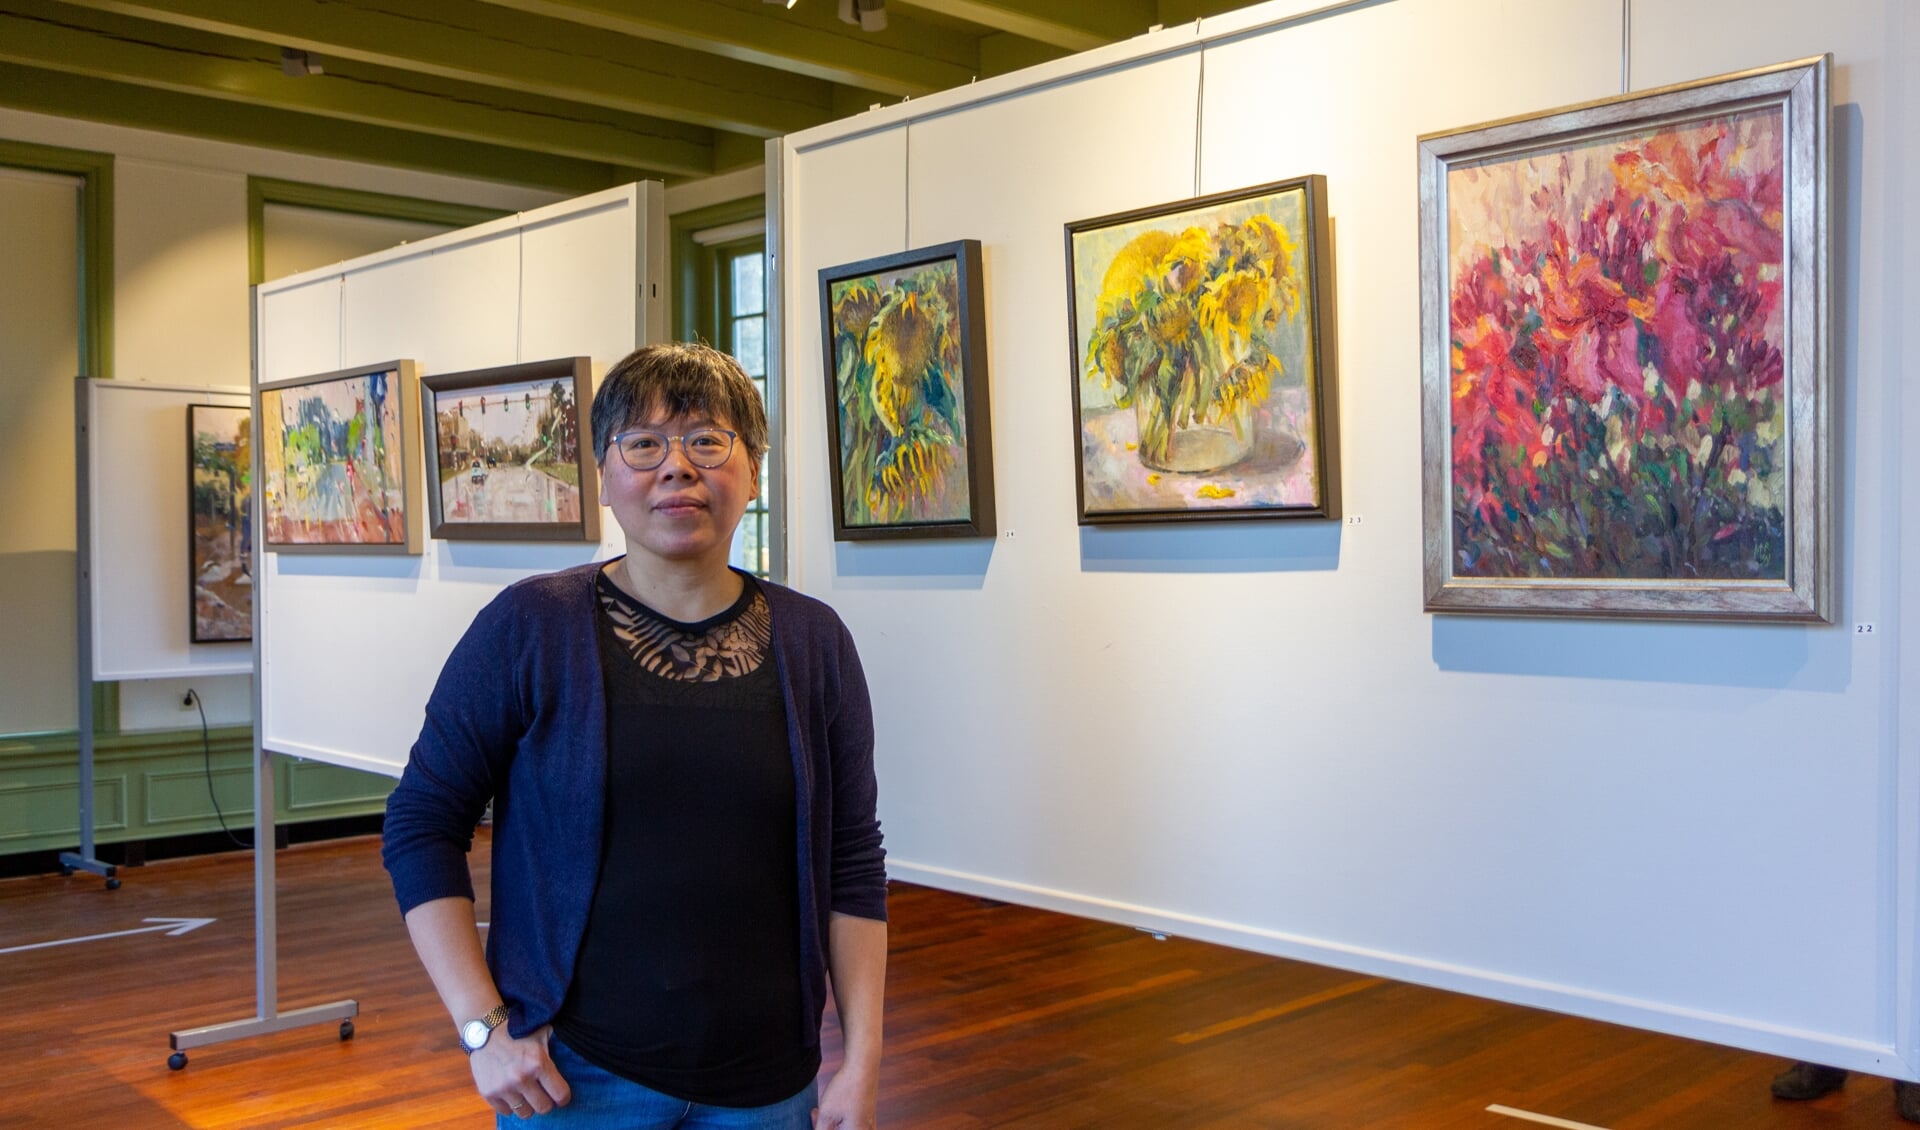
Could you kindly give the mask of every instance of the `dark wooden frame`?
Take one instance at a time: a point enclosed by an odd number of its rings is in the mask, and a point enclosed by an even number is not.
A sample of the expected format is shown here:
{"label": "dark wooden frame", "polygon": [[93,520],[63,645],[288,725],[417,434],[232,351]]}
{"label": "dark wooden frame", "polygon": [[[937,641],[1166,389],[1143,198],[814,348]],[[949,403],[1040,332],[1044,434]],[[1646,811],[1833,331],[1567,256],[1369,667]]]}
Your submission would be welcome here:
{"label": "dark wooden frame", "polygon": [[[1080,526],[1094,525],[1228,520],[1339,519],[1341,511],[1338,448],[1339,441],[1333,257],[1325,175],[1314,174],[1071,222],[1065,225],[1065,256],[1068,304],[1068,334],[1073,412],[1076,502]],[[1082,371],[1075,262],[1075,236],[1168,215],[1297,191],[1303,193],[1303,274],[1308,294],[1303,302],[1313,363],[1309,394],[1314,414],[1315,481],[1319,484],[1318,497],[1312,505],[1231,507],[1196,509],[1149,509],[1089,512],[1087,508],[1083,418],[1080,391]]]}
{"label": "dark wooden frame", "polygon": [[[821,323],[835,540],[929,539],[934,538],[990,538],[996,535],[993,483],[991,425],[981,243],[976,240],[960,240],[822,269],[819,274]],[[956,262],[961,369],[961,387],[967,424],[966,447],[968,467],[969,516],[963,520],[852,526],[845,522],[842,443],[831,288],[837,283],[864,276],[937,263],[945,260]]]}
{"label": "dark wooden frame", "polygon": [[[593,391],[590,357],[578,356],[423,377],[420,382],[425,485],[431,537],[444,540],[597,542],[600,537],[597,467],[592,457],[591,403]],[[573,382],[578,440],[576,458],[582,517],[578,522],[532,523],[446,522],[438,468],[438,431],[435,407],[437,394],[494,386],[568,379]]]}
{"label": "dark wooden frame", "polygon": [[[1830,622],[1832,613],[1834,486],[1830,363],[1831,297],[1829,234],[1830,56],[1818,56],[1423,136],[1419,140],[1420,188],[1421,347],[1423,399],[1423,567],[1426,611],[1541,616]],[[1453,165],[1516,156],[1768,106],[1779,107],[1785,130],[1785,328],[1788,493],[1785,578],[1781,581],[1569,578],[1460,578],[1453,575],[1450,287],[1447,175]]]}
{"label": "dark wooden frame", "polygon": [[[197,509],[195,505],[195,442],[197,431],[195,424],[196,413],[200,410],[235,412],[251,417],[251,409],[246,407],[205,403],[186,404],[187,441],[186,462],[187,483],[188,587],[189,634],[191,643],[246,642],[252,639],[252,615],[247,616],[247,629],[244,635],[220,636],[202,636],[197,611],[198,577],[202,566],[197,550]],[[253,492],[250,484],[242,504],[250,513],[253,506]]]}
{"label": "dark wooden frame", "polygon": [[[371,555],[416,555],[421,552],[419,428],[412,419],[417,410],[418,366],[413,360],[401,359],[258,384],[253,394],[254,442],[259,446],[259,466],[264,470],[254,485],[256,537],[263,552]],[[277,542],[270,539],[271,523],[265,503],[266,424],[263,409],[264,393],[330,383],[383,372],[394,374],[394,395],[398,404],[401,456],[404,541],[396,543],[313,543]]]}

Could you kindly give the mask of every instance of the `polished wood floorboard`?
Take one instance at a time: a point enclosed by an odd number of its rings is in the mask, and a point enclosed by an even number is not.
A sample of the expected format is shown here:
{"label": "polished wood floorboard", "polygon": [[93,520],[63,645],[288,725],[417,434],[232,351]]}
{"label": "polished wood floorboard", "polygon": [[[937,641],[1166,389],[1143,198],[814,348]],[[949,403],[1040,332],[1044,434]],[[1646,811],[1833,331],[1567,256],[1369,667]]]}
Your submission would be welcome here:
{"label": "polished wood floorboard", "polygon": [[[1490,1103],[1611,1130],[1861,1130],[1901,1126],[1886,1081],[1857,1075],[1841,1093],[1806,1105],[1773,1102],[1765,1090],[1779,1060],[1180,939],[1158,941],[1133,929],[896,884],[881,1117],[890,1130],[973,1130],[977,1128],[1481,1128],[1519,1130],[1541,1125],[1487,1112]],[[96,876],[42,877],[0,881],[0,949],[141,928],[148,917],[215,917],[216,923],[176,938],[147,933],[0,954],[0,1127],[209,1128],[487,1126],[489,1117],[472,1089],[452,1028],[411,952],[371,838],[291,848],[279,854],[279,997],[282,1010],[354,997],[362,1009],[352,1041],[341,1042],[332,1023],[193,1050],[185,1071],[166,1068],[168,1032],[255,1014],[252,865],[249,853],[170,861],[124,872],[125,886],[109,893]],[[485,891],[485,838],[474,855],[477,884]]]}

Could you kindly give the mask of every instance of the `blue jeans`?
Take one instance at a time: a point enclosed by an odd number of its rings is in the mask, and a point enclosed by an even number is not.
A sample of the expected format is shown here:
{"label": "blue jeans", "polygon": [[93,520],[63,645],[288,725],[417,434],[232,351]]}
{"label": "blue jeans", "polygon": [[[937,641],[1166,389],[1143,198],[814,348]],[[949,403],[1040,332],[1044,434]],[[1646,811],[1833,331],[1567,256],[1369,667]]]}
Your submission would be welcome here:
{"label": "blue jeans", "polygon": [[556,1037],[549,1040],[549,1055],[571,1090],[571,1102],[546,1114],[523,1119],[512,1115],[496,1115],[496,1130],[733,1130],[810,1130],[811,1111],[817,1104],[817,1082],[811,1082],[793,1097],[764,1107],[734,1108],[687,1102],[644,1087],[587,1062]]}

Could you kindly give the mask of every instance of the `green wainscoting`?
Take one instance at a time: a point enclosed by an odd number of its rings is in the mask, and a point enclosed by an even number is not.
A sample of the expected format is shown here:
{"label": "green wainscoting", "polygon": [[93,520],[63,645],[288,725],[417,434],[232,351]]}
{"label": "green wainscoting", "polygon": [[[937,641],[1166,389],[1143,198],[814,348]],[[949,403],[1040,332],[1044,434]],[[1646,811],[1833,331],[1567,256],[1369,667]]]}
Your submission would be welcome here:
{"label": "green wainscoting", "polygon": [[[198,731],[99,735],[95,742],[95,833],[97,843],[136,841],[219,831],[214,798],[229,827],[245,837],[252,827],[251,732],[248,727],[227,727],[211,731],[211,797],[208,784],[208,760]],[[79,843],[77,741],[71,734],[0,738],[0,855],[67,849]],[[381,813],[394,782],[391,778],[278,755],[273,760],[278,825]]]}

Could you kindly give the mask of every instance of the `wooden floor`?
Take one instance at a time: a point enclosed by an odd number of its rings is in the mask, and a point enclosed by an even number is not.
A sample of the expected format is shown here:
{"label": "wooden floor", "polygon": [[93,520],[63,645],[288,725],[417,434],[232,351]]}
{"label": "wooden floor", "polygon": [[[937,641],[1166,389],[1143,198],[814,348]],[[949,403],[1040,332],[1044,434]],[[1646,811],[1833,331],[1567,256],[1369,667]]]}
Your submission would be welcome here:
{"label": "wooden floor", "polygon": [[[1886,1081],[1856,1076],[1840,1094],[1807,1105],[1773,1102],[1765,1090],[1778,1060],[1182,940],[1159,941],[1130,929],[898,884],[895,888],[881,1123],[891,1130],[969,1130],[973,1128],[1488,1128],[1522,1130],[1542,1124],[1487,1111],[1492,1104],[1610,1130],[1910,1127],[1896,1116]],[[451,1028],[411,952],[371,838],[292,848],[280,854],[280,1001],[284,1010],[353,996],[362,1006],[354,1040],[341,1042],[332,1024],[194,1050],[185,1071],[166,1068],[169,1031],[253,1016],[252,857],[244,853],[170,861],[124,872],[125,887],[109,893],[96,876],[46,877],[0,881],[0,949],[142,928],[146,918],[216,918],[213,924],[177,937],[143,933],[0,954],[0,1125],[11,1128],[415,1127],[487,1125]]]}

